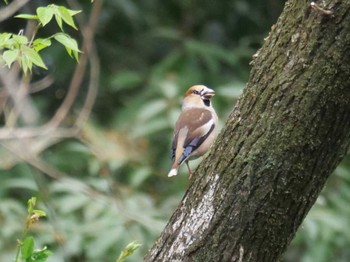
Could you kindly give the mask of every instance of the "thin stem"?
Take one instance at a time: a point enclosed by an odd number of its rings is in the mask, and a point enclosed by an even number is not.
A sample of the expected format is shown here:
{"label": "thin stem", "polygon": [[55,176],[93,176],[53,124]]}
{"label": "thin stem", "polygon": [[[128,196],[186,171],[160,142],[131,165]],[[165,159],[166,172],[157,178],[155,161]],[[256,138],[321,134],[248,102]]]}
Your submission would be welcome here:
{"label": "thin stem", "polygon": [[20,261],[19,258],[20,253],[22,244],[24,240],[24,239],[27,234],[29,230],[29,225],[28,220],[30,220],[30,214],[28,214],[26,218],[26,220],[25,224],[24,229],[19,240],[17,240],[18,244],[17,245],[17,250],[16,254],[15,261],[16,262]]}

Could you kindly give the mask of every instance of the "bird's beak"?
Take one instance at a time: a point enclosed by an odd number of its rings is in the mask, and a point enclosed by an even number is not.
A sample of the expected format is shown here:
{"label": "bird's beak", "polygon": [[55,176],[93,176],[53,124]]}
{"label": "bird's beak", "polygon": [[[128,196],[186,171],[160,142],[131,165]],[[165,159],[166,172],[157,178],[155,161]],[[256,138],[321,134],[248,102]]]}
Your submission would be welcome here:
{"label": "bird's beak", "polygon": [[202,93],[202,97],[206,98],[204,99],[209,99],[215,95],[215,91],[211,89],[207,88],[209,89],[207,89]]}

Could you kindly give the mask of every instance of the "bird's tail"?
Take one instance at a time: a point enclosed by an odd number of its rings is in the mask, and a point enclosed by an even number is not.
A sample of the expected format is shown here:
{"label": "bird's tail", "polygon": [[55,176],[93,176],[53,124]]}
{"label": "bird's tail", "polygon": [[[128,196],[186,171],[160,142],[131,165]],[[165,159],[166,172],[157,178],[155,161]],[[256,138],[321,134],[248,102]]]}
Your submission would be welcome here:
{"label": "bird's tail", "polygon": [[176,168],[172,168],[168,174],[168,177],[176,176],[178,172],[178,169]]}

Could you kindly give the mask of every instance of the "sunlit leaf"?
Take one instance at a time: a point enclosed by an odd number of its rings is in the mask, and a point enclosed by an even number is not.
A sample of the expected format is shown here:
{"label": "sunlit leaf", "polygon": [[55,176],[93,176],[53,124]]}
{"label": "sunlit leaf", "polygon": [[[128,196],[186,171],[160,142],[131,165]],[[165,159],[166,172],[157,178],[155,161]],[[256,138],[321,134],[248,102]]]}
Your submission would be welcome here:
{"label": "sunlit leaf", "polygon": [[59,6],[58,9],[58,14],[55,15],[60,15],[60,16],[66,24],[67,24],[77,30],[77,28],[71,15],[71,14],[66,7],[63,6]]}
{"label": "sunlit leaf", "polygon": [[26,74],[29,73],[27,72],[32,70],[32,63],[29,57],[27,56],[21,56],[20,59],[20,64],[24,73]]}
{"label": "sunlit leaf", "polygon": [[54,35],[54,39],[61,43],[66,49],[69,55],[72,56],[72,52],[76,60],[78,60],[78,52],[80,52],[78,45],[75,39],[72,38],[68,35],[64,33],[58,33]]}
{"label": "sunlit leaf", "polygon": [[0,47],[4,47],[2,46],[6,45],[7,41],[11,38],[12,34],[10,33],[1,33],[0,36]]}
{"label": "sunlit leaf", "polygon": [[53,17],[54,13],[54,11],[51,6],[46,6],[48,7],[41,7],[37,8],[36,13],[37,11],[37,16],[40,21],[43,27],[44,26],[50,22]]}
{"label": "sunlit leaf", "polygon": [[17,59],[19,54],[19,50],[17,49],[13,50],[8,50],[4,51],[4,52],[2,56],[7,66],[10,68],[13,62]]}
{"label": "sunlit leaf", "polygon": [[56,13],[55,15],[55,19],[58,25],[61,30],[62,31],[63,31],[62,20],[61,16]]}
{"label": "sunlit leaf", "polygon": [[22,35],[12,35],[12,39],[19,45],[27,45],[29,42],[27,37]]}
{"label": "sunlit leaf", "polygon": [[54,38],[63,45],[67,48],[77,52],[80,52],[78,45],[75,39],[72,38],[68,35],[64,33],[59,33],[55,34]]}
{"label": "sunlit leaf", "polygon": [[33,210],[33,213],[40,217],[45,217],[46,216],[46,212],[42,210],[35,210],[37,209]]}
{"label": "sunlit leaf", "polygon": [[21,255],[23,259],[27,259],[31,257],[33,253],[34,249],[34,238],[32,237],[26,237],[21,246]]}
{"label": "sunlit leaf", "polygon": [[73,16],[77,14],[83,12],[80,10],[75,10],[67,9],[71,17],[72,16]]}
{"label": "sunlit leaf", "polygon": [[38,16],[30,14],[18,14],[20,15],[16,15],[15,18],[29,19],[33,19],[35,20],[39,19]]}
{"label": "sunlit leaf", "polygon": [[33,41],[33,47],[37,52],[51,45],[51,40],[47,38],[38,38]]}
{"label": "sunlit leaf", "polygon": [[125,261],[126,257],[127,257],[133,254],[135,250],[139,248],[142,245],[134,241],[130,243],[129,243],[123,250],[117,260],[117,262],[121,262]]}
{"label": "sunlit leaf", "polygon": [[29,215],[32,214],[33,211],[36,204],[36,199],[37,198],[33,197],[29,199],[27,203],[27,211]]}
{"label": "sunlit leaf", "polygon": [[22,46],[22,57],[25,57],[29,59],[33,64],[42,68],[47,69],[47,68],[38,52],[33,49],[26,46]]}

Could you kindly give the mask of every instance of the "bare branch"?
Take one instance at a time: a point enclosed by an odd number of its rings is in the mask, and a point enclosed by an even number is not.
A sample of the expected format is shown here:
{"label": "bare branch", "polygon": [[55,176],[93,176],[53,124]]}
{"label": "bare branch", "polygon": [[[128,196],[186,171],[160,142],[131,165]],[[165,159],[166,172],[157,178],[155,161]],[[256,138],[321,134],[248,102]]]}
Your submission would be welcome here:
{"label": "bare branch", "polygon": [[48,75],[46,76],[40,80],[30,84],[29,93],[35,93],[43,90],[50,86],[54,83],[54,80],[52,76],[50,75]]}
{"label": "bare branch", "polygon": [[5,114],[7,127],[15,127],[17,122],[18,117],[22,117],[21,118],[25,124],[33,124],[38,120],[39,113],[28,95],[28,80],[24,78],[25,79],[20,80],[19,66],[14,65],[11,69],[4,67],[0,68],[0,80],[3,84],[4,89],[6,90],[6,94],[12,99],[10,100],[6,99],[6,102],[3,107],[5,110],[6,104],[7,106],[11,100],[11,103],[14,103],[9,106],[8,114]]}
{"label": "bare branch", "polygon": [[0,10],[0,22],[1,22],[11,17],[23,6],[29,2],[29,0],[14,0],[8,5],[4,8]]}
{"label": "bare branch", "polygon": [[97,22],[101,8],[102,0],[98,1],[95,1],[93,5],[92,11],[87,28],[91,28],[88,30],[85,28],[82,29],[84,37],[83,48],[83,54],[81,55],[79,64],[77,65],[69,87],[69,89],[65,98],[53,117],[50,122],[50,125],[55,126],[59,126],[65,118],[72,107],[82,83],[83,77],[85,73],[87,64],[93,45],[93,40]]}
{"label": "bare branch", "polygon": [[[76,127],[82,128],[83,125],[87,120],[89,116],[96,98],[97,94],[99,80],[100,70],[100,66],[99,59],[93,42],[92,40],[91,45],[89,58],[90,64],[90,82],[88,87],[88,91],[83,107],[80,112],[76,122]],[[103,1],[102,0],[96,1],[88,24],[84,29],[82,18],[77,20],[81,28],[83,28],[83,33],[84,37],[88,38],[93,37],[95,31],[98,23],[98,18],[101,11]],[[71,1],[71,5],[77,6],[80,4],[76,1]]]}

